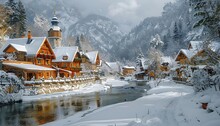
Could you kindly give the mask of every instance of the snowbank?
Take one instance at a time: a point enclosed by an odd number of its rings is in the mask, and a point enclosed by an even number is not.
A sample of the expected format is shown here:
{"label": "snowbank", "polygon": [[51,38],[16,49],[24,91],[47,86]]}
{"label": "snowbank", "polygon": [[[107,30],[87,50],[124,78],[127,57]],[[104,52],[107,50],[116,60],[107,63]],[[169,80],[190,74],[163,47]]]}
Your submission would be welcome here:
{"label": "snowbank", "polygon": [[205,110],[201,109],[199,101],[201,97],[199,94],[195,95],[192,87],[187,86],[178,84],[168,80],[162,80],[159,86],[149,91],[147,96],[142,97],[134,101],[121,103],[108,106],[100,108],[89,113],[82,117],[83,114],[88,112],[82,112],[75,115],[71,117],[61,120],[46,124],[46,126],[60,125],[61,126],[70,126],[68,125],[75,126],[178,126],[176,125],[183,126],[202,126],[200,125],[209,126],[217,126],[220,124],[219,121],[220,116],[214,111],[214,112],[209,113]]}
{"label": "snowbank", "polygon": [[113,79],[108,79],[105,84],[105,85],[113,87],[122,87],[130,84],[126,81],[124,81]]}

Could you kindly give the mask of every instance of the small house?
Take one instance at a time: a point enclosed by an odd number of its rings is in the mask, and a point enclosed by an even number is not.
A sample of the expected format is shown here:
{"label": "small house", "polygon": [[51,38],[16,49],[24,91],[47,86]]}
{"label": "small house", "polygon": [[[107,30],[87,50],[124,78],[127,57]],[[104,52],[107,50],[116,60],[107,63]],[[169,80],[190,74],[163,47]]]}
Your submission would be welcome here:
{"label": "small house", "polygon": [[122,68],[122,72],[124,76],[126,76],[134,74],[135,70],[135,67],[131,66],[123,66]]}
{"label": "small house", "polygon": [[81,67],[81,57],[77,46],[73,46],[71,47],[56,47],[54,50],[55,56],[56,54],[56,59],[53,59],[52,62],[53,66],[60,71],[59,72],[60,77],[69,77],[78,76],[80,75]]}

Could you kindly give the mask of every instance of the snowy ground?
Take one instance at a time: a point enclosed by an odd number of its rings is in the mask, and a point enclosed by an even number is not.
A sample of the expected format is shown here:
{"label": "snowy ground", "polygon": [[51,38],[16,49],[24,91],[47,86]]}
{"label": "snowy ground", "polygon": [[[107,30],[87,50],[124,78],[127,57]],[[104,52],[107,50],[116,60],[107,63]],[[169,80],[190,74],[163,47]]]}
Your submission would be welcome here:
{"label": "snowy ground", "polygon": [[[202,126],[200,125],[207,126],[219,126],[220,122],[220,117],[216,111],[209,113],[205,110],[201,109],[201,104],[199,103],[199,99],[201,96],[201,94],[194,94],[192,88],[192,87],[181,85],[168,80],[163,80],[158,87],[154,88],[149,91],[147,96],[142,97],[134,101],[121,103],[100,108],[96,110],[88,110],[77,114],[71,117],[46,124],[46,126],[52,126],[56,125],[63,126]],[[216,94],[215,97],[220,96],[219,94]],[[150,83],[154,86],[153,82]]]}

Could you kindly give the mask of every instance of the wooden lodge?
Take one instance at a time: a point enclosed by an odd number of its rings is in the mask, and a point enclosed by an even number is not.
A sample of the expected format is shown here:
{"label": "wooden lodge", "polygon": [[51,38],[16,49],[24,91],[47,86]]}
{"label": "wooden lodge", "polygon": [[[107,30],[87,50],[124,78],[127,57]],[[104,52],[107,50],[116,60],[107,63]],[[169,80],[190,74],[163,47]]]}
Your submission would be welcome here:
{"label": "wooden lodge", "polygon": [[[53,50],[47,37],[32,37],[30,30],[27,38],[21,38],[11,39],[7,40],[5,45],[0,49],[0,55],[5,58],[1,63],[2,65],[2,69],[7,72],[15,73],[18,77],[22,78],[26,81],[35,80],[40,80],[44,79],[45,80],[53,78],[54,79],[58,77],[64,78],[70,77],[72,78],[76,76],[80,76],[82,71],[81,65],[82,59],[78,49],[79,48],[75,46],[69,47],[55,47]],[[88,69],[92,71],[98,71],[100,64],[100,58],[97,50],[86,54],[87,58],[85,62],[87,63],[89,67]],[[54,45],[59,46],[59,43]]]}

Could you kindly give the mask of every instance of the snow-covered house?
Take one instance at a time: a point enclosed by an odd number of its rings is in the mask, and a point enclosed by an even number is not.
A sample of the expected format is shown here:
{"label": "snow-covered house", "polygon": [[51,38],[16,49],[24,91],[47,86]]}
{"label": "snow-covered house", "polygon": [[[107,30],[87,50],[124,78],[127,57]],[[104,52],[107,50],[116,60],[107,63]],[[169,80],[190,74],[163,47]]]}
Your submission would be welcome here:
{"label": "snow-covered house", "polygon": [[[216,60],[219,60],[220,54],[220,43],[218,42],[213,41],[208,43],[207,42],[199,41],[190,41],[188,48],[189,49],[181,49],[177,55],[175,59],[175,61],[179,62],[179,64],[183,64],[198,65],[204,65],[213,64],[217,63]],[[214,58],[216,59],[213,59]],[[216,62],[213,62],[214,61]]]}
{"label": "snow-covered house", "polygon": [[170,67],[169,66],[172,62],[172,58],[168,56],[163,56],[165,57],[161,57],[161,69],[160,67],[161,71],[167,72],[168,70],[169,72]]}
{"label": "snow-covered house", "polygon": [[194,65],[213,65],[218,63],[220,59],[220,42],[217,42],[213,41],[213,42],[208,43],[207,47],[205,47],[201,49],[198,51],[197,52],[191,59],[191,64]]}
{"label": "snow-covered house", "polygon": [[69,77],[78,76],[80,75],[81,67],[81,57],[77,46],[73,46],[71,47],[58,47],[53,50],[56,56],[56,59],[53,59],[52,62],[53,66],[59,70],[59,73],[60,77]]}
{"label": "snow-covered house", "polygon": [[101,69],[104,73],[106,75],[111,74],[109,75],[114,75],[121,74],[121,68],[118,62],[110,62],[102,61]]}
{"label": "snow-covered house", "polygon": [[191,59],[196,53],[197,52],[193,50],[181,49],[178,53],[175,59],[175,61],[179,63],[180,64],[190,64]]}
{"label": "snow-covered house", "polygon": [[23,77],[26,79],[24,80],[29,80],[34,77],[34,78],[38,79],[42,78],[46,79],[52,76],[52,77],[56,77],[56,70],[52,68],[51,63],[52,65],[52,60],[56,58],[56,57],[47,38],[45,37],[33,37],[31,36],[31,32],[29,30],[28,35],[28,37],[26,38],[9,39],[7,40],[5,45],[0,49],[0,55],[7,58],[7,60],[3,61],[3,69],[7,72],[11,72],[15,73],[18,77]]}
{"label": "snow-covered house", "polygon": [[124,76],[126,76],[133,75],[135,71],[135,67],[131,66],[123,66],[122,68],[122,72]]}
{"label": "snow-covered house", "polygon": [[97,51],[90,51],[92,52],[88,52],[85,54],[88,58],[91,66],[90,69],[95,72],[99,72],[98,71],[101,65],[101,60],[99,54],[99,52]]}

